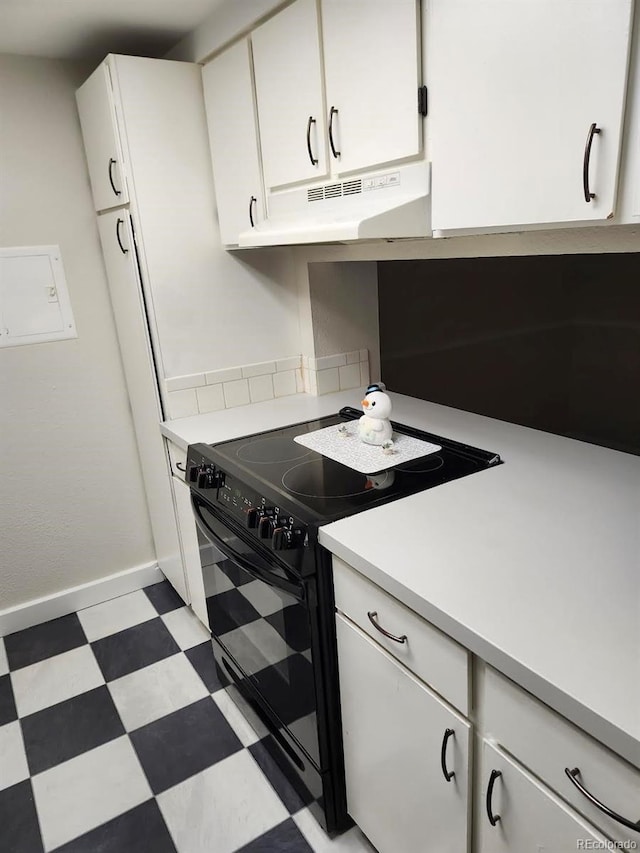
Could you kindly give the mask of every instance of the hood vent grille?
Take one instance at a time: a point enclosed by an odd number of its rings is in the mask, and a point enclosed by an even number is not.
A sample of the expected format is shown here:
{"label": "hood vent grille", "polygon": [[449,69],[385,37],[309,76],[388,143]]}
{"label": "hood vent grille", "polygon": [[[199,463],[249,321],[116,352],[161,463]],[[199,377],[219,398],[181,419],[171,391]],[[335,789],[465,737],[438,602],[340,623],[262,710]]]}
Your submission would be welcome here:
{"label": "hood vent grille", "polygon": [[325,185],[324,190],[324,195],[325,199],[330,198],[334,198],[342,196],[342,184],[338,183],[336,184]]}
{"label": "hood vent grille", "polygon": [[307,190],[307,201],[310,202],[327,199],[331,199],[362,193],[362,182],[360,178],[339,183],[334,183],[312,188]]}
{"label": "hood vent grille", "polygon": [[347,181],[343,183],[343,195],[350,195],[357,194],[362,192],[362,184],[360,179],[353,180]]}

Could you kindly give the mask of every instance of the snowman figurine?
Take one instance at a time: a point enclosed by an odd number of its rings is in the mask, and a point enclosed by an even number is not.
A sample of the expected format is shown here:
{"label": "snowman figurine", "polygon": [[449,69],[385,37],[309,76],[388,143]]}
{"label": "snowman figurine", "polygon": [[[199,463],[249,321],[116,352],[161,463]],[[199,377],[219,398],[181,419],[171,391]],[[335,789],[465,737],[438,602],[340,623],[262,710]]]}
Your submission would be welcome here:
{"label": "snowman figurine", "polygon": [[391,414],[392,406],[389,396],[385,393],[386,387],[383,383],[377,383],[368,386],[364,398],[361,402],[364,413],[359,420],[358,425],[359,436],[362,441],[369,444],[381,446],[392,441],[392,427],[389,419]]}

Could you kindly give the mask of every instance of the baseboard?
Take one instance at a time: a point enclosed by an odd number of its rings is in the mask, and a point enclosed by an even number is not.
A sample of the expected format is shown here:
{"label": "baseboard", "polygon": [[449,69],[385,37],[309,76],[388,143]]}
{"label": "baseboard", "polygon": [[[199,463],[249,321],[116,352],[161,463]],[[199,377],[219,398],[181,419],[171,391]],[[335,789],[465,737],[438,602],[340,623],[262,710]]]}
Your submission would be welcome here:
{"label": "baseboard", "polygon": [[68,614],[76,611],[117,597],[163,580],[164,576],[155,562],[126,570],[74,587],[0,611],[0,637]]}

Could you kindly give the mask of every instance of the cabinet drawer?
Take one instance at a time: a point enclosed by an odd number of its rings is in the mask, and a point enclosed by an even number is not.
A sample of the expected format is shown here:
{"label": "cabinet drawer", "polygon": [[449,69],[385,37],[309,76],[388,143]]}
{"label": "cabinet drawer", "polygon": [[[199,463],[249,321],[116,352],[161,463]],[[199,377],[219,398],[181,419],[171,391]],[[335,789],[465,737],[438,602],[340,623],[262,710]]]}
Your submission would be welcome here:
{"label": "cabinet drawer", "polygon": [[480,774],[482,782],[476,828],[478,850],[482,853],[568,853],[575,850],[609,850],[607,840],[596,829],[566,805],[548,789],[491,743],[483,741]]}
{"label": "cabinet drawer", "polygon": [[167,444],[172,474],[185,482],[186,476],[186,465],[187,453],[171,441],[167,441]]}
{"label": "cabinet drawer", "polygon": [[617,813],[634,822],[640,820],[640,771],[629,764],[497,672],[487,668],[480,704],[485,708],[484,728],[486,733],[598,827],[614,840],[634,842],[640,847],[640,824],[638,831],[626,828],[603,813],[576,789],[565,773],[565,769],[579,768],[578,781],[600,801]]}
{"label": "cabinet drawer", "polygon": [[[464,648],[449,638],[338,558],[334,557],[333,562],[336,607],[410,670],[464,714],[468,715],[470,710],[469,669],[469,654]],[[376,628],[368,616],[369,612],[377,614],[373,618],[381,628],[397,637],[406,636],[406,640],[402,643],[391,640]]]}

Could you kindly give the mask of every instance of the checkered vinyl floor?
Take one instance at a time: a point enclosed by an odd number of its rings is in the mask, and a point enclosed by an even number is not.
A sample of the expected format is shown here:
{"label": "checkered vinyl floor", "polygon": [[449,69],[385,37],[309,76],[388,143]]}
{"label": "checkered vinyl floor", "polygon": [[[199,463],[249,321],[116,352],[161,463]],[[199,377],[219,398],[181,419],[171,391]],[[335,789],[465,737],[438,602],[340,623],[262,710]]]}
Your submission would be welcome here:
{"label": "checkered vinyl floor", "polygon": [[259,732],[252,729],[218,682],[208,633],[166,581],[0,639],[0,849],[5,853],[134,853],[233,853],[334,853],[372,853],[373,849],[356,827],[330,841],[273,760]]}

